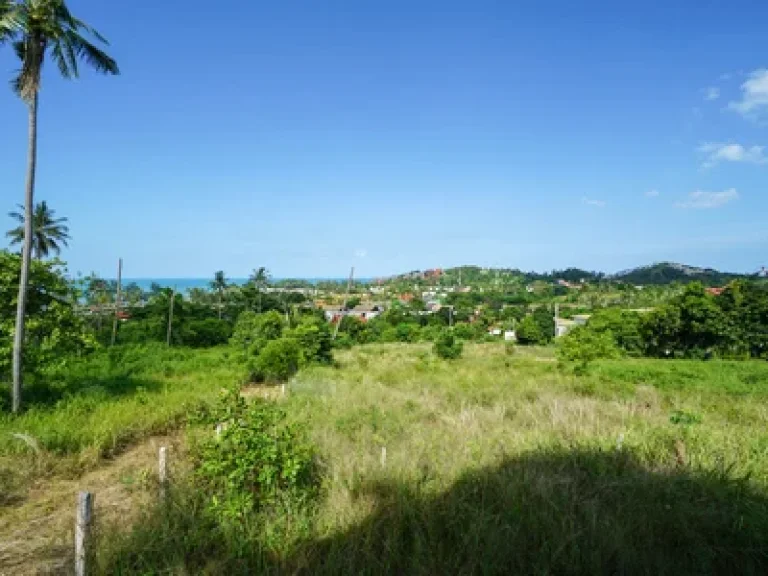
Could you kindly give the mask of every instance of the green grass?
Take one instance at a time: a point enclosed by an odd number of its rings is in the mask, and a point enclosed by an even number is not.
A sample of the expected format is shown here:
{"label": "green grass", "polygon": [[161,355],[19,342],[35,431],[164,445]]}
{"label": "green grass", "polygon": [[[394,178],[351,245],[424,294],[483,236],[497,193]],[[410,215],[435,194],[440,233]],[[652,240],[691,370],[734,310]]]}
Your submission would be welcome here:
{"label": "green grass", "polygon": [[[313,509],[275,511],[248,519],[238,531],[217,524],[201,511],[205,496],[181,482],[168,505],[152,510],[129,537],[113,535],[105,528],[95,561],[101,573],[341,573],[635,574],[768,574],[768,363],[627,360],[598,363],[584,375],[575,376],[551,361],[551,353],[519,349],[510,357],[501,345],[467,345],[463,359],[450,362],[437,360],[426,345],[370,345],[338,354],[338,366],[304,369],[291,384],[285,404],[292,419],[305,423],[321,455],[322,497]],[[386,447],[386,463],[381,465],[382,447]]]}
{"label": "green grass", "polygon": [[0,411],[0,505],[18,500],[32,481],[59,473],[78,475],[100,460],[145,437],[178,428],[189,413],[202,403],[215,399],[223,388],[241,382],[242,371],[224,349],[199,350],[169,349],[159,345],[121,348],[100,353],[86,359],[72,361],[45,375],[45,382],[34,382],[24,391],[28,408],[18,417]]}

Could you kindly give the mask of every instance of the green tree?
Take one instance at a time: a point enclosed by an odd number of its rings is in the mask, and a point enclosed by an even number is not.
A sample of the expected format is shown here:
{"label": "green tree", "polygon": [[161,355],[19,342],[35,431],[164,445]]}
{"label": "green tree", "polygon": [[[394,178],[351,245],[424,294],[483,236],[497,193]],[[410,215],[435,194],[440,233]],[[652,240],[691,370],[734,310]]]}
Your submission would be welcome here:
{"label": "green tree", "polygon": [[516,331],[517,340],[520,344],[527,345],[535,345],[545,343],[546,339],[542,332],[540,324],[535,319],[532,315],[527,315],[518,325]]}
{"label": "green tree", "polygon": [[[33,216],[32,256],[38,260],[48,257],[50,253],[60,254],[62,246],[67,246],[70,239],[68,227],[66,225],[67,217],[54,218],[54,210],[50,209],[45,201],[35,205]],[[11,245],[22,245],[24,238],[24,206],[18,205],[22,212],[10,212],[8,216],[19,222],[19,226],[6,233]]]}
{"label": "green tree", "polygon": [[68,79],[78,76],[78,60],[82,60],[97,72],[116,75],[119,71],[115,60],[86,38],[85,33],[106,44],[106,40],[92,28],[71,14],[63,0],[20,0],[7,6],[0,22],[0,31],[10,37],[17,55],[21,62],[20,70],[12,83],[13,89],[28,106],[29,137],[28,158],[24,212],[24,241],[22,245],[22,261],[18,293],[13,355],[13,411],[17,413],[21,405],[22,383],[22,353],[24,345],[25,318],[33,233],[33,215],[37,152],[37,128],[39,93],[44,62],[47,55],[55,62],[61,75]]}
{"label": "green tree", "polygon": [[223,296],[228,286],[228,282],[223,271],[217,271],[214,275],[214,279],[210,282],[211,289],[215,291],[218,295],[218,317],[220,320],[222,316],[223,300]]}
{"label": "green tree", "polygon": [[257,292],[258,300],[258,311],[260,314],[263,310],[263,293],[269,284],[269,273],[265,267],[261,267],[254,270],[249,279],[249,282]]}
{"label": "green tree", "polygon": [[586,370],[591,362],[597,359],[610,358],[616,358],[621,355],[610,331],[600,332],[593,330],[586,326],[575,326],[567,334],[558,340],[557,356],[563,362],[574,362],[581,371]]}
{"label": "green tree", "polygon": [[457,359],[461,356],[463,349],[463,343],[454,336],[452,330],[448,329],[443,329],[437,337],[434,344],[434,351],[439,358],[450,360]]}
{"label": "green tree", "polygon": [[546,307],[539,307],[534,310],[532,316],[533,318],[539,326],[541,334],[541,343],[545,343],[549,342],[554,338],[555,332],[555,322],[553,313]]}

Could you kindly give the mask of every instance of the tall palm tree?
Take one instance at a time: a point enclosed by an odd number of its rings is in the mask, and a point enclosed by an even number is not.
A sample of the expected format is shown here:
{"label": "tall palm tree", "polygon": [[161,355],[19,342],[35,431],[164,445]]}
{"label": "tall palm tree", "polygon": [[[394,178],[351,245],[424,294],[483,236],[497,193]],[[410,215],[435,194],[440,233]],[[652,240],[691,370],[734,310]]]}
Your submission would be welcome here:
{"label": "tall palm tree", "polygon": [[268,286],[269,280],[269,273],[265,267],[261,267],[254,270],[249,279],[256,289],[259,296],[259,313],[262,313],[262,291]]}
{"label": "tall palm tree", "polygon": [[24,337],[26,302],[33,231],[33,214],[37,151],[37,125],[39,94],[42,72],[46,56],[54,61],[61,75],[67,79],[78,77],[78,60],[82,61],[99,73],[117,75],[119,71],[116,61],[85,37],[89,35],[104,44],[109,44],[98,32],[71,14],[63,0],[0,0],[6,4],[6,11],[0,19],[0,31],[6,30],[12,40],[15,51],[21,62],[21,68],[12,83],[14,90],[28,106],[29,134],[24,223],[24,237],[13,354],[13,411],[18,413],[21,403],[22,375],[22,352]]}
{"label": "tall palm tree", "polygon": [[[38,260],[48,257],[51,252],[59,254],[62,246],[68,246],[69,237],[69,230],[65,223],[69,220],[65,217],[54,218],[55,211],[49,208],[48,204],[44,201],[35,205],[33,216],[33,222],[32,253],[34,258]],[[11,245],[22,244],[24,239],[24,206],[18,205],[22,212],[12,212],[8,215],[18,221],[20,225],[16,228],[9,231],[7,235],[11,240]]]}
{"label": "tall palm tree", "polygon": [[222,316],[223,293],[227,289],[228,285],[227,280],[223,271],[217,271],[215,273],[213,281],[210,282],[210,287],[218,293],[218,316],[220,320]]}

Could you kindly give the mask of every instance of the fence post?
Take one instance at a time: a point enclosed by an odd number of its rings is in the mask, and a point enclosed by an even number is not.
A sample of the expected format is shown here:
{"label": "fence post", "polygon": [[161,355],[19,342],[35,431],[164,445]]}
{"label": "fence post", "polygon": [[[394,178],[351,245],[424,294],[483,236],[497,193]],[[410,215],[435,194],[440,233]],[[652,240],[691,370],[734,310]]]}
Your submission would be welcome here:
{"label": "fence post", "polygon": [[75,532],[75,576],[86,576],[87,550],[93,511],[93,502],[94,498],[92,494],[88,492],[79,492],[77,500],[77,508]]}
{"label": "fence post", "polygon": [[381,466],[384,467],[386,466],[387,454],[387,448],[382,446],[381,451],[381,456],[380,458]]}
{"label": "fence post", "polygon": [[163,500],[166,497],[168,476],[167,469],[167,447],[164,446],[159,448],[159,463],[158,475],[160,486],[160,495]]}

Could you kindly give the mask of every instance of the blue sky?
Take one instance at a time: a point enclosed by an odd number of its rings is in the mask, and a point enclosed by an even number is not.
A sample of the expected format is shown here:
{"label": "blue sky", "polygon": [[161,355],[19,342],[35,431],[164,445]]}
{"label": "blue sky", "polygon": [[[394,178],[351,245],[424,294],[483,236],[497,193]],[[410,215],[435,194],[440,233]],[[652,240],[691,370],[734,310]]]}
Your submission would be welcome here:
{"label": "blue sky", "polygon": [[[111,274],[120,255],[128,277],[206,277],[219,268],[236,278],[263,264],[276,276],[342,276],[355,264],[359,276],[383,275],[418,268],[472,264],[542,270],[570,266],[612,271],[663,259],[749,272],[768,262],[768,147],[768,6],[763,2],[390,1],[254,2],[247,0],[178,2],[70,0],[70,9],[107,36],[123,73],[116,79],[85,74],[78,82],[64,82],[48,67],[41,96],[38,197],[69,218],[73,241],[64,255],[72,271]],[[0,157],[2,213],[23,199],[26,140],[26,109],[8,90],[0,90]],[[0,70],[9,76],[16,64],[3,49]]]}

